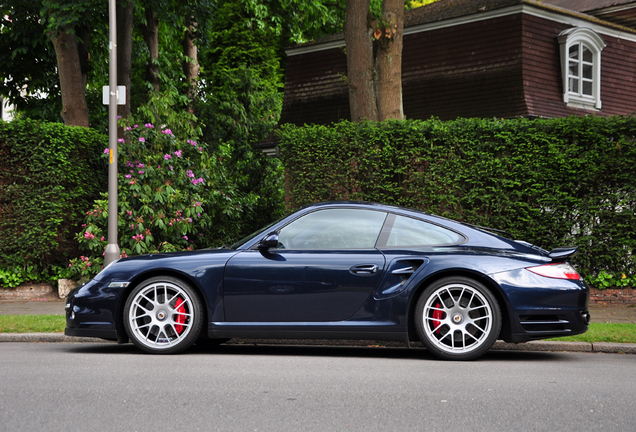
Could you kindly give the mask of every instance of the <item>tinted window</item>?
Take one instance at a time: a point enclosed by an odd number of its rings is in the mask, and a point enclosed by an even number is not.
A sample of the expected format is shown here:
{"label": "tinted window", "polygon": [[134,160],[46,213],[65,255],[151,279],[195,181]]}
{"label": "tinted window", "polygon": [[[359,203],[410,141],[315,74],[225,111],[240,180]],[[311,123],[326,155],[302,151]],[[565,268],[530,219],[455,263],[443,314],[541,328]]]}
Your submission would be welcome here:
{"label": "tinted window", "polygon": [[396,218],[387,241],[387,247],[421,246],[438,245],[455,244],[463,241],[463,237],[452,231],[430,223],[408,217],[396,216]]}
{"label": "tinted window", "polygon": [[279,249],[340,249],[373,248],[378,237],[386,216],[384,212],[356,209],[326,209],[310,213],[301,217],[280,230],[279,235]]}

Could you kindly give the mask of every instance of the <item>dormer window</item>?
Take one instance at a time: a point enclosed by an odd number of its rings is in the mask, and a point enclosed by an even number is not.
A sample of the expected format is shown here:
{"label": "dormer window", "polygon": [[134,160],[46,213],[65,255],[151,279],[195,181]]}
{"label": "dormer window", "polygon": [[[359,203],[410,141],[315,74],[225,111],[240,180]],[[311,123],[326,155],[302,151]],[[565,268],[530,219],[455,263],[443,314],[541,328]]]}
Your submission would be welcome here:
{"label": "dormer window", "polygon": [[601,51],[607,45],[602,37],[592,30],[585,28],[572,28],[564,31],[557,37],[560,45],[560,52],[563,81],[563,95],[564,101],[568,106],[601,109],[600,85],[601,59]]}

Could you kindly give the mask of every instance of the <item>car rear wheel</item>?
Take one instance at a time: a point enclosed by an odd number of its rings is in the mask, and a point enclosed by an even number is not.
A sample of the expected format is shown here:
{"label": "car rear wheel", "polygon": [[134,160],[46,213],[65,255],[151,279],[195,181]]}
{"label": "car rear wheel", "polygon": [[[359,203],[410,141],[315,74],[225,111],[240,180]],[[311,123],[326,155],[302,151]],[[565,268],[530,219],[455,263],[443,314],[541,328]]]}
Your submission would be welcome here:
{"label": "car rear wheel", "polygon": [[486,353],[494,343],[499,335],[501,328],[501,312],[498,302],[489,290],[482,284],[469,278],[461,277],[451,277],[439,280],[425,289],[417,302],[415,311],[416,327],[420,340],[431,353],[440,358],[454,360],[471,360],[479,357]]}
{"label": "car rear wheel", "polygon": [[124,310],[124,320],[127,332],[132,342],[142,350],[151,353],[176,353],[181,352],[193,345],[200,335],[204,320],[202,303],[196,292],[186,283],[178,279],[170,277],[155,277],[142,282],[138,287],[134,289],[128,298]]}

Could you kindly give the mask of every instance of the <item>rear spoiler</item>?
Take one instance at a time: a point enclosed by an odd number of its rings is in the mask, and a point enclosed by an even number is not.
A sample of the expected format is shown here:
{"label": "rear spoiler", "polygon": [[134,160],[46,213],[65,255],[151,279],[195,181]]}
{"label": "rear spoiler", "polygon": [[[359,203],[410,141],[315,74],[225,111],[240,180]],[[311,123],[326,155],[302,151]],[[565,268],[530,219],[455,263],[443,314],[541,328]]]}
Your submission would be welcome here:
{"label": "rear spoiler", "polygon": [[569,246],[567,247],[559,247],[554,249],[549,253],[549,257],[555,260],[560,261],[564,261],[569,258],[573,258],[578,252],[579,246]]}

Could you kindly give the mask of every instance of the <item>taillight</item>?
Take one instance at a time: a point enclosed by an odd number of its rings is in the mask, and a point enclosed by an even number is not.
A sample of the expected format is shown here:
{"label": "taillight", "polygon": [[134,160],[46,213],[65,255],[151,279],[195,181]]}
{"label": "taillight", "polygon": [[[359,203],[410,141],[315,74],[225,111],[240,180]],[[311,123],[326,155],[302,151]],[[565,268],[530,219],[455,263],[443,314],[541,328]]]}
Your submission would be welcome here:
{"label": "taillight", "polygon": [[553,264],[543,265],[535,267],[530,267],[526,269],[530,271],[541,276],[560,279],[576,280],[580,280],[581,278],[579,274],[570,264],[566,263],[559,263]]}

